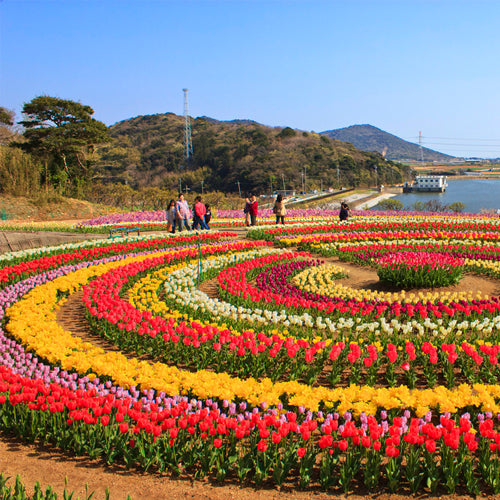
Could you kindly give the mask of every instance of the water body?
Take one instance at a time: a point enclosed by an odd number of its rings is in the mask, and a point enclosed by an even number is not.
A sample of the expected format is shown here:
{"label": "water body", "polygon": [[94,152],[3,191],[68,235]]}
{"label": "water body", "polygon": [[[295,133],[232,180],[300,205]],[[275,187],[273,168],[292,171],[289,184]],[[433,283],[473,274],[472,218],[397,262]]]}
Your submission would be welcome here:
{"label": "water body", "polygon": [[448,179],[448,189],[443,193],[404,193],[393,198],[399,200],[404,204],[405,209],[411,209],[414,203],[419,201],[424,203],[430,200],[437,200],[443,205],[448,205],[455,202],[461,202],[465,204],[464,212],[479,213],[483,209],[495,210],[500,208],[500,180],[492,179],[475,179],[453,180]]}

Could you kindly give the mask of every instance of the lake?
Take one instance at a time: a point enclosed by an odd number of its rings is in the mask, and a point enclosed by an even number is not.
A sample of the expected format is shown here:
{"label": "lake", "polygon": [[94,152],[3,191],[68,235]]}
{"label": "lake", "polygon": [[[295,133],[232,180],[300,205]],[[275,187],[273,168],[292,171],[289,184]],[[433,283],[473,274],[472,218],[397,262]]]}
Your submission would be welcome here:
{"label": "lake", "polygon": [[453,180],[448,179],[448,189],[443,193],[407,193],[395,196],[393,199],[400,200],[404,205],[405,209],[412,209],[412,205],[418,201],[424,203],[430,200],[437,200],[443,205],[448,205],[455,202],[461,202],[465,204],[464,212],[477,213],[481,212],[481,209],[496,209],[500,208],[500,180],[473,178],[475,179]]}

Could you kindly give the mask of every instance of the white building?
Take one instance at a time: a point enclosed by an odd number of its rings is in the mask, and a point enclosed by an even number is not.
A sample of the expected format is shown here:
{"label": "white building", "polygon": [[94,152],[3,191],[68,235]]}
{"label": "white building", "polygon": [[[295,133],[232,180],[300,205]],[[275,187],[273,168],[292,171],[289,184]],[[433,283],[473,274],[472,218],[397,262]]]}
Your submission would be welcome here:
{"label": "white building", "polygon": [[412,184],[405,183],[404,187],[404,191],[407,192],[421,191],[422,192],[444,192],[448,185],[446,176],[435,176],[429,175],[425,176],[417,176],[414,183]]}

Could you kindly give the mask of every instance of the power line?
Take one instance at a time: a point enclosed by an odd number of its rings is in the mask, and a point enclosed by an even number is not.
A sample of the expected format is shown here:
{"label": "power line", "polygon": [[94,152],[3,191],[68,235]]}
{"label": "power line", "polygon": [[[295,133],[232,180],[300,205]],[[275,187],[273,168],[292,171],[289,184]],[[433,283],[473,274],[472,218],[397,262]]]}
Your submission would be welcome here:
{"label": "power line", "polygon": [[[466,153],[466,156],[478,156],[486,154],[495,155],[500,152],[500,139],[468,138],[454,138],[423,136],[420,131],[418,137],[411,137],[404,140],[413,141],[419,148],[421,161],[423,154],[423,148],[432,149],[436,149],[436,146],[440,146],[439,150],[452,148],[455,156],[457,152],[462,152]],[[447,141],[445,142],[438,142],[440,141]]]}
{"label": "power line", "polygon": [[[497,142],[500,140],[499,138],[493,139],[489,139],[467,138],[457,138],[441,137],[421,136],[422,139],[435,139],[440,140],[461,141],[467,141],[488,142]],[[407,138],[404,140],[417,140],[421,137],[419,136],[415,136]]]}
{"label": "power line", "polygon": [[499,139],[498,138],[494,139],[487,139],[467,138],[454,138],[434,137],[426,137],[424,138],[430,139],[449,140],[468,141],[487,141],[491,142],[495,141],[499,141]]}
{"label": "power line", "polygon": [[425,142],[422,144],[433,145],[439,145],[454,146],[473,147],[477,147],[482,148],[487,147],[500,148],[500,143],[496,144],[492,144],[482,145],[479,146],[475,144],[454,143],[431,142]]}

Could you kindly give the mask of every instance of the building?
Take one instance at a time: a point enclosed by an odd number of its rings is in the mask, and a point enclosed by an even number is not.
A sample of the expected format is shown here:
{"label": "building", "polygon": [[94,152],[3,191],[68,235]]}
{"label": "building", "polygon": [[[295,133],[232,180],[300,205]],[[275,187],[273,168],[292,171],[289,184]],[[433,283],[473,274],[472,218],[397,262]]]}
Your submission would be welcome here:
{"label": "building", "polygon": [[296,195],[296,191],[294,190],[278,190],[274,192],[273,195],[276,196],[279,194],[281,194],[284,198],[289,197],[295,196]]}
{"label": "building", "polygon": [[406,182],[403,186],[403,192],[444,192],[448,185],[446,176],[435,176],[429,175],[425,176],[423,175],[421,176],[417,176],[415,180],[412,184]]}

